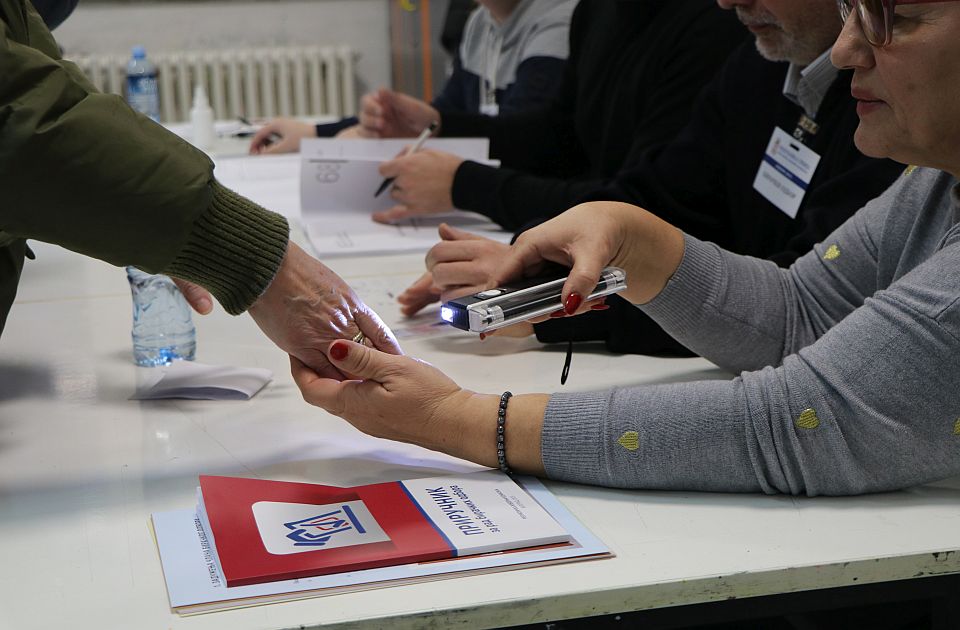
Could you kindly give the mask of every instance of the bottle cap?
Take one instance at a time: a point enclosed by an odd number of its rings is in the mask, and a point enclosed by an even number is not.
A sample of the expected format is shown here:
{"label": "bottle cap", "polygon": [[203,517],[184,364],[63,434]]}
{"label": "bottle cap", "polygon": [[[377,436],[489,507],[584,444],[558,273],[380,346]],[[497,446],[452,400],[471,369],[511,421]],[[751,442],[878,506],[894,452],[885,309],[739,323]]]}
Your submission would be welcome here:
{"label": "bottle cap", "polygon": [[132,54],[133,58],[138,59],[142,59],[146,57],[145,48],[139,45],[132,48]]}

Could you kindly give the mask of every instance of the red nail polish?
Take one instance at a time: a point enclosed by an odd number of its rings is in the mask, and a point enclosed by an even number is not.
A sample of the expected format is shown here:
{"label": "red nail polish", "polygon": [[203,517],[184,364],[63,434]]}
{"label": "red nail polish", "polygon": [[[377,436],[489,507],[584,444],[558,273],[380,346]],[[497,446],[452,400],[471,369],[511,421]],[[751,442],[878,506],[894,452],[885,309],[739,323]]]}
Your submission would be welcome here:
{"label": "red nail polish", "polygon": [[600,304],[596,305],[592,305],[591,310],[596,311],[602,311],[609,310],[610,306],[605,304]]}
{"label": "red nail polish", "polygon": [[579,294],[575,293],[571,293],[567,298],[564,305],[565,312],[569,315],[573,315],[577,310],[582,302],[582,298]]}
{"label": "red nail polish", "polygon": [[330,357],[337,361],[341,361],[345,359],[348,353],[348,346],[344,343],[338,341],[332,344],[329,351]]}
{"label": "red nail polish", "polygon": [[488,336],[484,333],[480,333],[479,336],[480,340],[483,341]]}
{"label": "red nail polish", "polygon": [[559,310],[552,313],[551,313],[549,317],[554,318],[566,317],[566,312],[563,310]]}

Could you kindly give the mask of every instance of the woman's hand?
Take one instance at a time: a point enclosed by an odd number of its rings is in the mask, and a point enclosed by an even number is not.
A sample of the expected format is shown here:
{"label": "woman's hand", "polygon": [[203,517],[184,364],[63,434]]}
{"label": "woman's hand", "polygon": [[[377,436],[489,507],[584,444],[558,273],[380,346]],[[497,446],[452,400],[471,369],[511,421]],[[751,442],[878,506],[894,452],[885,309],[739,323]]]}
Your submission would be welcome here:
{"label": "woman's hand", "polygon": [[604,266],[618,266],[626,271],[627,289],[620,295],[634,303],[646,303],[658,295],[681,262],[684,250],[683,233],[644,209],[627,204],[614,202],[591,202],[576,206],[561,215],[522,234],[492,279],[495,286],[539,274],[549,261],[572,268],[562,292],[564,311],[569,315],[585,312],[591,304],[582,301],[596,286]]}
{"label": "woman's hand", "polygon": [[348,421],[360,431],[376,437],[416,444],[438,451],[458,452],[467,413],[476,395],[461,388],[437,369],[426,363],[412,358],[382,353],[353,342],[339,341],[331,346],[329,357],[334,366],[342,372],[363,380],[340,381],[324,378],[295,358],[291,357],[292,374],[306,401]]}
{"label": "woman's hand", "polygon": [[[306,401],[348,421],[359,430],[373,436],[414,444],[492,467],[498,466],[496,450],[499,396],[477,394],[461,388],[437,369],[424,362],[407,357],[387,354],[356,343],[340,340],[331,345],[329,356],[334,368],[363,380],[339,381],[322,377],[295,358],[291,357],[292,374]],[[543,419],[548,397],[543,394],[513,396],[507,408],[505,442],[508,462],[516,471],[543,474],[540,448]]]}
{"label": "woman's hand", "polygon": [[249,149],[249,154],[274,154],[299,151],[301,139],[316,137],[316,129],[314,125],[286,118],[277,118],[262,126],[252,137]]}

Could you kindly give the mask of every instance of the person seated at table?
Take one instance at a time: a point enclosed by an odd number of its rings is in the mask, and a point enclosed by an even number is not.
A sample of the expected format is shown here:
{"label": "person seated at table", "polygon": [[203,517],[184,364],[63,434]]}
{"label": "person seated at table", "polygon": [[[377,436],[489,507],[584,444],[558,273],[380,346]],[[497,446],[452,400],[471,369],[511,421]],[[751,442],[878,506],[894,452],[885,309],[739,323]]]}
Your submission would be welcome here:
{"label": "person seated at table", "polygon": [[[457,55],[454,56],[452,73],[431,105],[439,111],[473,113],[489,116],[522,112],[541,107],[554,97],[560,84],[568,53],[568,31],[576,0],[479,0],[479,6],[467,21]],[[357,137],[364,135],[356,117],[349,117],[337,122],[314,125],[287,118],[274,119],[258,130],[251,140],[250,153],[277,153],[297,151],[303,138],[332,136]],[[270,141],[273,134],[280,136],[280,140]]]}
{"label": "person seated at table", "polygon": [[[572,18],[570,33],[570,57],[558,96],[547,107],[521,114],[493,118],[455,112],[440,112],[418,100],[385,90],[366,96],[361,103],[361,123],[368,132],[379,137],[413,137],[432,120],[440,121],[440,135],[490,138],[490,157],[500,160],[503,168],[554,177],[608,178],[616,174],[623,164],[653,146],[672,139],[689,120],[699,90],[716,74],[727,55],[743,42],[746,34],[733,16],[717,9],[713,0],[581,0]],[[401,218],[405,213],[403,188],[394,186],[390,194],[401,204],[374,217],[383,222]],[[419,162],[428,182],[449,177],[447,165]],[[417,186],[413,174],[404,178],[407,186]],[[429,173],[434,165],[445,173]],[[428,151],[427,156],[447,155]]]}
{"label": "person seated at table", "polygon": [[[642,206],[697,237],[710,240],[737,253],[770,259],[786,267],[892,183],[902,168],[893,162],[862,156],[852,142],[857,123],[856,102],[850,95],[850,72],[840,72],[830,63],[829,50],[841,27],[835,15],[835,0],[718,0],[721,8],[734,9],[742,22],[750,27],[756,41],[737,50],[702,94],[692,120],[676,138],[623,165],[615,180],[549,180],[461,161],[454,179],[454,199],[475,199],[478,207],[464,201],[466,208],[479,209],[510,228],[543,220],[583,200],[616,200]],[[573,320],[553,320],[504,331],[514,335],[535,334],[540,342],[601,341],[613,352],[689,355],[688,351],[643,314],[616,296],[606,301],[610,308]],[[505,245],[446,228],[440,230],[444,240],[427,257],[430,272],[398,297],[408,316],[442,295],[444,300],[486,288],[489,273],[501,259]],[[757,180],[774,168],[764,159],[774,133],[819,157],[815,172],[800,186],[784,179],[779,184],[793,187],[794,196],[758,193]],[[414,195],[423,180],[412,183],[397,179],[403,195]],[[397,161],[412,163],[425,158],[419,155]],[[476,193],[459,196],[458,188]]]}
{"label": "person seated at table", "polygon": [[[152,121],[129,108],[118,96],[99,93],[73,63],[63,60],[53,36],[27,0],[0,0],[0,153],[0,190],[4,191],[0,219],[0,331],[14,300],[25,257],[32,257],[26,239],[45,241],[118,265],[132,265],[149,272],[176,276],[193,306],[202,313],[212,309],[211,293],[231,315],[248,311],[264,333],[282,349],[331,377],[344,377],[326,361],[325,351],[333,340],[362,333],[381,349],[401,352],[392,334],[340,277],[289,240],[288,221],[222,186],[213,176],[213,164],[207,156]],[[75,3],[68,0],[66,10],[45,2],[48,15],[63,17]],[[51,168],[55,168],[56,181],[51,183]]]}
{"label": "person seated at table", "polygon": [[[842,0],[844,26],[831,55],[836,66],[854,70],[852,89],[860,119],[854,140],[863,153],[911,164],[896,183],[786,270],[767,260],[737,255],[686,234],[645,210],[617,202],[595,202],[580,206],[523,234],[498,273],[500,281],[535,273],[547,260],[573,267],[563,293],[568,314],[588,308],[580,299],[595,283],[603,265],[619,265],[628,272],[626,297],[690,347],[738,376],[732,380],[629,387],[589,393],[519,395],[504,401],[505,414],[498,413],[501,397],[465,391],[428,364],[339,341],[329,351],[334,364],[359,379],[341,382],[321,378],[293,359],[294,377],[308,400],[373,435],[414,443],[486,465],[576,482],[630,488],[837,495],[895,490],[960,474],[960,421],[956,402],[960,374],[960,125],[960,2],[871,2]],[[501,414],[505,418],[504,457],[497,457],[497,431]]]}

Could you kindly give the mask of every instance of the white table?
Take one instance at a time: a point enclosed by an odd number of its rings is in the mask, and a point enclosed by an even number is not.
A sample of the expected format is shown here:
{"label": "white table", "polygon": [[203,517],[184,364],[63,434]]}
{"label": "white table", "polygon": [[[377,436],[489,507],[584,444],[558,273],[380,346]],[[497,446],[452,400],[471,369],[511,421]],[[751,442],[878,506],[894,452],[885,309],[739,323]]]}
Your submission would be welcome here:
{"label": "white table", "polygon": [[[0,342],[0,628],[258,629],[326,626],[412,628],[435,626],[491,627],[901,579],[960,572],[960,481],[891,494],[839,499],[625,491],[548,483],[561,500],[618,555],[614,559],[478,576],[182,618],[169,612],[160,564],[147,522],[152,512],[192,507],[199,473],[350,485],[475,469],[469,464],[418,448],[365,437],[344,422],[304,403],[289,376],[287,358],[262,336],[248,317],[231,318],[221,312],[198,318],[198,361],[268,368],[275,372],[275,381],[250,402],[128,401],[139,373],[130,360],[130,296],[123,271],[51,246],[37,245],[38,261],[28,262],[17,301]],[[556,391],[563,355],[561,348],[543,350],[533,340],[479,339],[466,334],[407,342],[406,351],[435,363],[463,385],[479,391]],[[727,376],[701,359],[661,359],[576,352],[568,389]],[[422,269],[419,255],[327,261],[338,273],[362,286],[387,279],[399,290]],[[386,296],[367,295],[389,323],[398,321],[398,312]]]}

